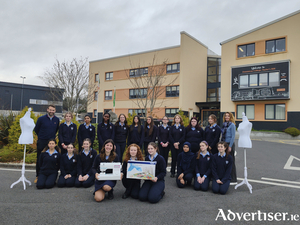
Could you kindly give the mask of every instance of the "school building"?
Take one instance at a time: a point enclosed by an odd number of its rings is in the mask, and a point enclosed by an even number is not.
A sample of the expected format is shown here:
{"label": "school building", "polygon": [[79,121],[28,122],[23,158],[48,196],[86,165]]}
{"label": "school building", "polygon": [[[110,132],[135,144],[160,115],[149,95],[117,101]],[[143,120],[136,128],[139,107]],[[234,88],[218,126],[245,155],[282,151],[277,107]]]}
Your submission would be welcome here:
{"label": "school building", "polygon": [[[126,115],[134,111],[138,114],[149,114],[151,103],[148,98],[147,110],[143,109],[138,101],[146,101],[145,97],[152,91],[152,84],[158,91],[152,113],[154,118],[160,119],[166,114],[171,120],[180,109],[187,115],[191,117],[196,116],[206,123],[208,115],[212,112],[220,113],[220,56],[211,51],[208,47],[195,38],[185,32],[180,32],[180,45],[122,56],[91,61],[89,65],[90,78],[89,85],[90,96],[93,96],[93,102],[88,105],[88,111],[93,117],[95,123],[98,112],[98,121],[101,121],[103,112],[114,109],[116,114],[122,113]],[[153,77],[159,75],[159,80],[149,80],[149,77]]]}
{"label": "school building", "polygon": [[300,47],[299,43],[300,37],[300,10],[239,35],[224,41],[220,43],[222,47],[221,92],[221,115],[225,112],[229,111],[235,113],[237,121],[241,121],[242,115],[243,111],[253,124],[253,128],[259,130],[282,130],[290,126],[300,128],[300,103],[299,99],[300,93]]}

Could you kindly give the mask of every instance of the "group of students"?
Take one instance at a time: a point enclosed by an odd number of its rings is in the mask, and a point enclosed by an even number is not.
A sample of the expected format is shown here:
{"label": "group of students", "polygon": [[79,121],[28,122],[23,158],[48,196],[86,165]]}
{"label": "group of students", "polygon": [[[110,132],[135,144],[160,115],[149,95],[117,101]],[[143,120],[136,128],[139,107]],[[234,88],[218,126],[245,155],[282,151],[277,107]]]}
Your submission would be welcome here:
{"label": "group of students", "polygon": [[[143,127],[139,116],[134,116],[132,125],[128,126],[125,114],[120,114],[116,123],[110,123],[110,113],[104,113],[102,122],[98,124],[97,134],[99,145],[99,154],[92,148],[95,137],[95,128],[91,123],[91,118],[87,115],[84,119],[85,123],[79,126],[78,131],[79,152],[77,153],[74,147],[77,131],[76,125],[71,122],[72,118],[72,113],[65,113],[65,122],[59,126],[59,143],[57,147],[54,139],[50,139],[38,159],[40,169],[37,182],[37,189],[54,187],[59,169],[61,173],[57,183],[57,187],[90,187],[95,183],[95,201],[102,201],[105,197],[105,193],[108,192],[108,200],[113,198],[113,191],[116,181],[101,181],[97,179],[100,172],[100,162],[123,162],[122,171],[122,182],[126,190],[122,197],[126,198],[130,196],[144,201],[157,202],[164,196],[164,180],[169,153],[171,149],[172,160],[171,167],[171,177],[175,177],[176,165],[177,169],[176,181],[179,188],[191,183],[195,177],[194,186],[196,190],[207,190],[210,178],[212,178],[212,192],[226,194],[231,178],[236,182],[234,155],[234,148],[235,128],[233,115],[228,111],[224,116],[224,121],[222,130],[216,123],[217,119],[214,114],[210,115],[208,120],[210,125],[203,130],[200,126],[197,118],[193,117],[188,126],[184,127],[182,118],[179,114],[175,115],[172,126],[168,125],[169,120],[165,115],[162,119],[162,125],[158,127],[154,124],[153,118],[148,116]],[[136,160],[157,161],[155,178],[144,182],[140,188],[140,181],[126,178],[127,160]],[[221,133],[223,142],[219,143]],[[126,145],[128,146],[123,160]],[[154,143],[158,139],[158,146]],[[142,155],[144,149],[144,160]]]}

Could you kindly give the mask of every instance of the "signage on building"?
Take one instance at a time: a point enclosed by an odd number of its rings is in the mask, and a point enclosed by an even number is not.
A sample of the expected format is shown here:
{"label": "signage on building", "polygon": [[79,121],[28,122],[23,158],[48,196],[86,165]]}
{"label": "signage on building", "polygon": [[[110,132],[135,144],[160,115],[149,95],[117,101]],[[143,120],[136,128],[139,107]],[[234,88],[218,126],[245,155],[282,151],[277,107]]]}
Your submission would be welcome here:
{"label": "signage on building", "polygon": [[282,99],[289,99],[289,60],[284,62],[277,62],[261,64],[257,64],[238,67],[232,67],[231,100],[234,101],[257,100]]}

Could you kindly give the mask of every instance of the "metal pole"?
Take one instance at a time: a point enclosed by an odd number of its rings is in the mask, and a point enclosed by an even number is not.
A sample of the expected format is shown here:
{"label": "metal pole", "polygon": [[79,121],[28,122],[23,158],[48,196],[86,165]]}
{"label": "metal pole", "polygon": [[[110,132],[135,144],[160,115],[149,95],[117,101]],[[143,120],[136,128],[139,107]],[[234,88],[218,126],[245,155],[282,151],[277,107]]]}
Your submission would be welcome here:
{"label": "metal pole", "polygon": [[21,104],[20,111],[22,111],[22,107],[23,97],[23,91],[24,79],[26,79],[26,77],[21,76],[19,77],[23,79],[21,94]]}
{"label": "metal pole", "polygon": [[13,94],[11,94],[11,110],[12,112],[12,108],[13,98]]}

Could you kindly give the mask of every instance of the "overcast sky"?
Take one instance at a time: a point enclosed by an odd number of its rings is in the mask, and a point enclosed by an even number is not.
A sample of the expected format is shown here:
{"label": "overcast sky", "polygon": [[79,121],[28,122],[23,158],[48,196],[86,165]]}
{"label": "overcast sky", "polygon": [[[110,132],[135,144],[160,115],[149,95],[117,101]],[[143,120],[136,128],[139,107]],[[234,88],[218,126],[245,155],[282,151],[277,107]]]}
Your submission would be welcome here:
{"label": "overcast sky", "polygon": [[20,76],[26,76],[25,84],[46,85],[37,77],[42,75],[47,68],[51,68],[56,58],[61,61],[69,61],[73,58],[88,57],[89,61],[172,46],[180,44],[180,32],[185,31],[200,41],[219,55],[222,51],[219,43],[230,38],[291,13],[300,9],[300,0],[164,0],[62,0],[28,0],[24,1],[14,0],[0,0],[0,81],[22,83]]}

